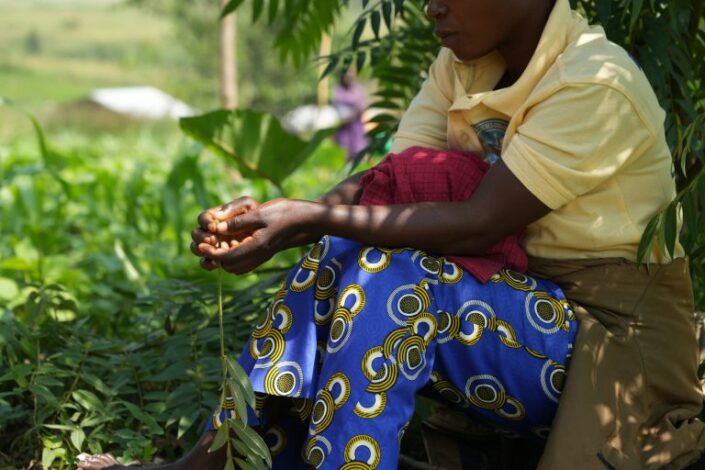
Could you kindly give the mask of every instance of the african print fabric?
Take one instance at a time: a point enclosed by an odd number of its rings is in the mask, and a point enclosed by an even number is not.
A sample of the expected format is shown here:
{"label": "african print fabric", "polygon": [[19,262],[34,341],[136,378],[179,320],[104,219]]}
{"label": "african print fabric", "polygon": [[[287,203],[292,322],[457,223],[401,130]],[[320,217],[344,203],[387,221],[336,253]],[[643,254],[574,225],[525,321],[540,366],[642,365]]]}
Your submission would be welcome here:
{"label": "african print fabric", "polygon": [[[559,288],[553,283],[503,269],[485,285],[443,257],[432,257],[419,250],[366,247],[354,241],[327,236],[317,243],[291,273],[255,330],[240,360],[259,396],[257,416],[274,457],[274,469],[316,468],[321,469],[396,469],[402,435],[413,414],[416,392],[428,394],[510,434],[546,436],[555,413],[577,329],[575,318]],[[290,413],[273,423],[268,415],[268,396],[293,397]],[[208,428],[214,430],[233,409],[232,405],[210,421]]]}

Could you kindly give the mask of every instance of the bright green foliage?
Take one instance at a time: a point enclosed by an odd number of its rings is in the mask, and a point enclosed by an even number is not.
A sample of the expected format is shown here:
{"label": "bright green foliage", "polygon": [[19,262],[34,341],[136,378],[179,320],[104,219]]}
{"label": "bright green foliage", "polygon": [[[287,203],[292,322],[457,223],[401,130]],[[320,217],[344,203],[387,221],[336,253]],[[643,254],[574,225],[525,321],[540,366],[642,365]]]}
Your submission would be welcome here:
{"label": "bright green foliage", "polygon": [[[213,273],[203,272],[188,248],[190,232],[200,211],[242,194],[267,198],[252,182],[231,176],[224,160],[179,137],[178,129],[157,138],[148,134],[94,135],[62,134],[45,136],[37,125],[37,142],[0,143],[0,289],[0,469],[24,468],[32,458],[57,468],[71,468],[79,452],[111,451],[124,461],[176,458],[197,440],[204,424],[219,401],[222,368],[217,309],[218,286]],[[282,253],[260,274],[224,277],[224,332],[228,354],[240,351],[256,321],[278,288],[283,274],[300,253]],[[314,164],[318,173],[296,174],[284,181],[288,193],[296,197],[314,197],[338,179],[344,153],[326,142],[302,166],[308,172]],[[232,389],[245,385],[232,365],[229,371]]]}
{"label": "bright green foliage", "polygon": [[334,130],[318,131],[308,140],[304,140],[285,131],[276,117],[268,114],[245,110],[218,110],[196,117],[180,119],[181,128],[190,136],[211,149],[234,161],[242,174],[251,178],[262,178],[268,180],[284,193],[282,186],[283,181],[311,156],[322,141],[332,134]]}

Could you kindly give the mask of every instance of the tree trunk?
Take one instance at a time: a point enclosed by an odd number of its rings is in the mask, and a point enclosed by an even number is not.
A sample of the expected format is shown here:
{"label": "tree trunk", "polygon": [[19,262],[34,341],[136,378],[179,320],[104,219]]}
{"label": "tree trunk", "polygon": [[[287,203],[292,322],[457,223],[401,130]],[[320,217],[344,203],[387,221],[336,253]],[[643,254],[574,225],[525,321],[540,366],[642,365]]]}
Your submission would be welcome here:
{"label": "tree trunk", "polygon": [[[220,73],[219,94],[223,108],[230,109],[235,109],[238,105],[237,70],[236,27],[236,14],[232,13],[221,19],[220,26]],[[221,8],[227,4],[229,0],[221,0]]]}
{"label": "tree trunk", "polygon": [[[319,80],[317,88],[317,97],[318,105],[321,106],[328,104],[329,100],[329,77]],[[320,57],[324,57],[330,55],[331,51],[331,38],[328,34],[324,34],[321,39],[319,54]],[[320,77],[323,73],[327,65],[326,61],[321,60],[318,73]]]}

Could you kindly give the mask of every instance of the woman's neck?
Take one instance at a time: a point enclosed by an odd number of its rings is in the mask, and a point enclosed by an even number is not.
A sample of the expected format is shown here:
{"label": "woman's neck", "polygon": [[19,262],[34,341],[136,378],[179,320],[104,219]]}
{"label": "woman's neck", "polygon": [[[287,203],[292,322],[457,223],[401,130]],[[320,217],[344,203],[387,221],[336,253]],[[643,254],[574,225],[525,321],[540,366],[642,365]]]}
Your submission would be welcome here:
{"label": "woman's neck", "polygon": [[522,23],[515,28],[515,32],[509,37],[505,43],[498,48],[499,53],[503,56],[507,66],[505,77],[503,77],[503,86],[508,86],[514,84],[521,76],[531,60],[536,50],[536,49],[556,0],[546,0],[539,2],[540,6],[531,6],[529,12]]}

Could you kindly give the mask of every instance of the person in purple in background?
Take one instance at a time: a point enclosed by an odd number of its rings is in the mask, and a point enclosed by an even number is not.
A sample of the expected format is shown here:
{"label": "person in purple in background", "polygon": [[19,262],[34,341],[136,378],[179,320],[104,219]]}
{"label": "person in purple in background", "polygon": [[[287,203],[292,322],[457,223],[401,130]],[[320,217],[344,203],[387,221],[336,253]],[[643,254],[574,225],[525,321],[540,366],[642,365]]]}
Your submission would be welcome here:
{"label": "person in purple in background", "polygon": [[356,81],[356,76],[353,70],[350,69],[341,75],[339,83],[335,88],[333,92],[332,105],[335,107],[344,123],[337,132],[334,138],[335,142],[346,150],[347,158],[348,161],[353,161],[358,153],[367,147],[369,142],[365,134],[362,119],[362,115],[366,106],[366,99],[364,90],[360,84]]}

